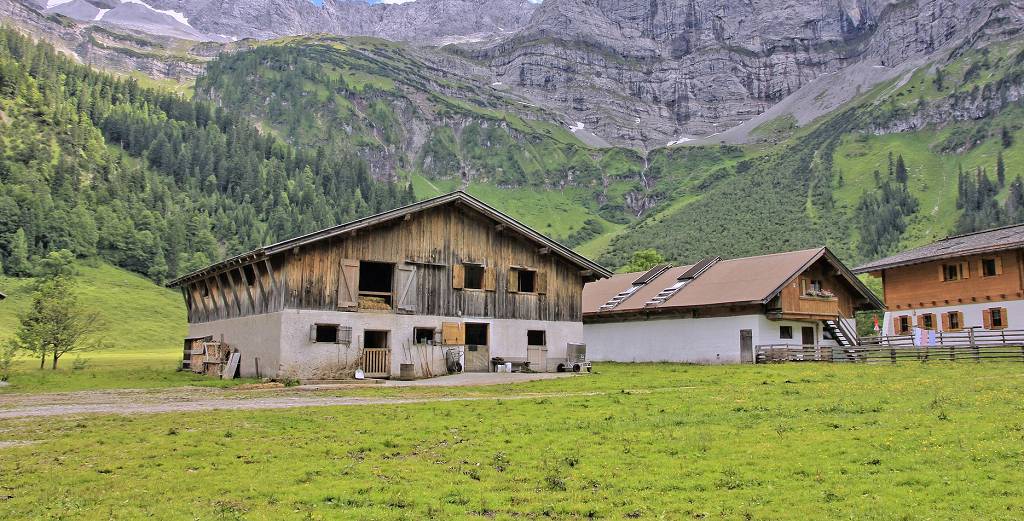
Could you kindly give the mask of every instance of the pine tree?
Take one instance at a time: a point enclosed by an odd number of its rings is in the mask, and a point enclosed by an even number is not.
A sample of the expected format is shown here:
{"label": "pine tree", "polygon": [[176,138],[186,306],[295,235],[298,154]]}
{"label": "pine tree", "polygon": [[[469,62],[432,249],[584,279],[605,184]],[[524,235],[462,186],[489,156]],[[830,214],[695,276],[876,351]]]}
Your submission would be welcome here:
{"label": "pine tree", "polygon": [[8,274],[15,276],[29,276],[32,272],[32,266],[29,257],[29,248],[24,228],[19,228],[15,233],[11,241],[10,251],[5,266]]}
{"label": "pine tree", "polygon": [[1001,187],[1005,186],[1005,165],[1001,149],[997,154],[996,172],[997,178],[998,186]]}
{"label": "pine tree", "polygon": [[906,166],[903,159],[902,155],[898,155],[895,166],[895,177],[896,181],[900,183],[905,185],[908,180],[908,174]]}

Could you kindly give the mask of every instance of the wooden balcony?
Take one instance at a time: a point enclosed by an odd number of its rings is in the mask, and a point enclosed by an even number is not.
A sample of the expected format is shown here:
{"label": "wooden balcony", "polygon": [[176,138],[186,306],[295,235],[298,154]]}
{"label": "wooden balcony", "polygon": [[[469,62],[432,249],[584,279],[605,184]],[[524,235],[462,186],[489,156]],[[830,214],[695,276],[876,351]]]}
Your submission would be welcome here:
{"label": "wooden balcony", "polygon": [[781,305],[768,310],[768,317],[777,320],[816,320],[833,319],[841,315],[839,299],[835,297],[821,297],[805,295],[801,295],[795,298],[781,298]]}

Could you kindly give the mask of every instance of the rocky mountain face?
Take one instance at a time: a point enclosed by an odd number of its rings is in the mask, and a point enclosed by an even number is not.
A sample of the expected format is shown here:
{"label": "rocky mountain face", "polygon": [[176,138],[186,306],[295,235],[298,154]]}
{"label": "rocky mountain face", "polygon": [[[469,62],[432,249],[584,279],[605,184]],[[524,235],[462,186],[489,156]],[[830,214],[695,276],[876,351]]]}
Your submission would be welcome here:
{"label": "rocky mountain face", "polygon": [[1019,5],[993,0],[846,0],[810,3],[767,0],[546,0],[523,29],[499,41],[463,46],[456,52],[488,64],[497,80],[520,91],[539,104],[560,110],[570,120],[615,143],[649,148],[715,134],[750,119],[813,80],[863,62],[882,68],[997,35],[1018,32],[1024,23]]}
{"label": "rocky mountain face", "polygon": [[536,6],[526,0],[421,0],[400,4],[370,4],[363,0],[327,0],[318,6],[308,0],[26,0],[48,13],[62,14],[78,21],[135,29],[154,34],[212,41],[223,41],[250,38],[267,39],[285,36],[322,33],[326,34],[373,36],[395,41],[436,44],[472,41],[512,32],[525,25]]}

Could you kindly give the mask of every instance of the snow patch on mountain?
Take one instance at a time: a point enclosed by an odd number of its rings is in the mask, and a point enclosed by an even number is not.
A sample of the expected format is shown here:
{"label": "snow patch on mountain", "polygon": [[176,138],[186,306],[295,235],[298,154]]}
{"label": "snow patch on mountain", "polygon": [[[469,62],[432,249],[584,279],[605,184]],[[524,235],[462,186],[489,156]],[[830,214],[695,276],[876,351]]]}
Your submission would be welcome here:
{"label": "snow patch on mountain", "polygon": [[170,10],[161,10],[153,7],[141,0],[123,0],[123,3],[132,3],[139,4],[155,12],[169,16],[181,23],[191,28],[192,27],[187,17],[182,12]]}

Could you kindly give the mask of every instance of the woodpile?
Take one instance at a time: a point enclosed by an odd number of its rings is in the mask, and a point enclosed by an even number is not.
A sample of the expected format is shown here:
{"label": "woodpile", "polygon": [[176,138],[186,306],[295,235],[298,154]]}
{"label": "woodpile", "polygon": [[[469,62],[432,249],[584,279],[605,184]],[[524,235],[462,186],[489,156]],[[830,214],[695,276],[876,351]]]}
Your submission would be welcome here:
{"label": "woodpile", "polygon": [[193,372],[210,376],[221,377],[228,364],[233,350],[228,344],[218,341],[204,341],[198,343],[198,346],[194,345],[192,350],[190,367]]}

